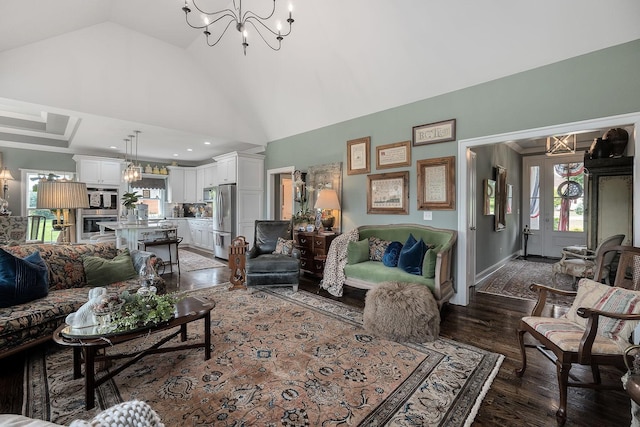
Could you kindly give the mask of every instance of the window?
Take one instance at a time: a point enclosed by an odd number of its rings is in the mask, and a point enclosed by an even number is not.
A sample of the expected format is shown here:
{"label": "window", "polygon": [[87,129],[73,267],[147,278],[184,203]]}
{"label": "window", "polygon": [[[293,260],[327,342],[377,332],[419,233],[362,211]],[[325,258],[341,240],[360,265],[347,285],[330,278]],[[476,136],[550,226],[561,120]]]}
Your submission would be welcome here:
{"label": "window", "polygon": [[47,219],[44,237],[45,241],[56,241],[60,230],[54,230],[54,225],[56,218],[55,214],[49,209],[37,209],[37,185],[40,180],[50,176],[56,179],[74,179],[75,174],[70,172],[49,172],[45,173],[31,170],[22,170],[22,180],[25,184],[25,206],[24,211],[26,216],[37,215],[46,217]]}

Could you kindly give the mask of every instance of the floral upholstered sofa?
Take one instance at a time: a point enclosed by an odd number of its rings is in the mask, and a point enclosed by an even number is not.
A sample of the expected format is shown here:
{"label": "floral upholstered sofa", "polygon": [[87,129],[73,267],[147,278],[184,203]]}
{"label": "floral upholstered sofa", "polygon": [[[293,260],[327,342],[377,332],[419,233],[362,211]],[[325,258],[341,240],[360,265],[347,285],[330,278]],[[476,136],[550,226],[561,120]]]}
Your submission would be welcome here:
{"label": "floral upholstered sofa", "polygon": [[[87,282],[82,256],[91,256],[111,260],[119,254],[113,242],[105,243],[72,245],[36,244],[1,247],[7,252],[20,258],[24,258],[38,251],[47,268],[49,283],[49,291],[47,296],[24,303],[2,308],[0,306],[0,359],[29,347],[48,340],[57,327],[64,323],[67,315],[78,310],[87,301],[90,288]],[[162,263],[152,252],[133,251],[130,255],[136,273],[144,266],[155,266]],[[139,279],[136,277],[128,280],[114,283],[105,286],[109,292],[120,293],[125,290],[134,291],[140,287]],[[164,282],[161,278],[154,283],[160,294],[165,292]]]}

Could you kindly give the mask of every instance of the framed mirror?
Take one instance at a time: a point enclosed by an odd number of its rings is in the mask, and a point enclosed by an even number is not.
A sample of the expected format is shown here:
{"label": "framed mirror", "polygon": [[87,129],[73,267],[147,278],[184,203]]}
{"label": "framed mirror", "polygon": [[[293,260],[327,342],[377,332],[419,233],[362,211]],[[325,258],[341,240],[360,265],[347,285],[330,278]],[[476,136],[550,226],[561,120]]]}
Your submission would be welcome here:
{"label": "framed mirror", "polygon": [[[306,189],[309,209],[316,214],[315,227],[316,230],[327,228],[322,222],[328,216],[334,217],[331,227],[334,231],[341,232],[341,215],[342,195],[342,162],[333,163],[313,166],[308,167],[306,179]],[[316,206],[321,190],[332,190],[334,201],[330,206]]]}
{"label": "framed mirror", "polygon": [[506,229],[507,196],[507,169],[501,166],[496,166],[495,169],[495,211],[495,231],[502,231]]}
{"label": "framed mirror", "polygon": [[492,179],[486,179],[484,182],[484,215],[495,215],[495,193],[496,181]]}

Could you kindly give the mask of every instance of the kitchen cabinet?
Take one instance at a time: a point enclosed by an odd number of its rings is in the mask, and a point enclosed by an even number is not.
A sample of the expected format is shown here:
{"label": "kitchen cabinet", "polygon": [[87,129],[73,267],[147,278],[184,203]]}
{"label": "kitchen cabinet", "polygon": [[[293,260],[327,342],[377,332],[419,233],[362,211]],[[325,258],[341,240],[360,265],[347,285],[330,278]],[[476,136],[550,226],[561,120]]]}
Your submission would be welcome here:
{"label": "kitchen cabinet", "polygon": [[213,225],[212,220],[191,219],[186,222],[188,222],[191,240],[191,246],[198,247],[198,248],[213,252]]}
{"label": "kitchen cabinet", "polygon": [[122,160],[77,155],[72,157],[76,162],[76,169],[79,181],[87,183],[88,186],[92,185],[96,186],[108,186],[119,187],[121,183],[121,170]]}
{"label": "kitchen cabinet", "polygon": [[197,176],[195,168],[178,167],[174,166],[168,166],[169,174],[167,183],[168,187],[168,191],[167,200],[172,203],[194,203],[198,202],[196,186],[196,180]]}
{"label": "kitchen cabinet", "polygon": [[216,174],[217,168],[215,164],[211,164],[207,165],[199,166],[196,169],[196,192],[197,200],[200,204],[206,200],[204,196],[204,189],[216,186],[217,178]]}
{"label": "kitchen cabinet", "polygon": [[216,157],[217,167],[217,179],[218,185],[237,183],[237,153],[231,153],[231,155],[227,155]]}
{"label": "kitchen cabinet", "polygon": [[184,181],[184,202],[189,203],[194,203],[198,202],[197,189],[197,183],[196,185],[197,178],[197,174],[195,169],[191,168],[186,168],[184,172],[185,172]]}

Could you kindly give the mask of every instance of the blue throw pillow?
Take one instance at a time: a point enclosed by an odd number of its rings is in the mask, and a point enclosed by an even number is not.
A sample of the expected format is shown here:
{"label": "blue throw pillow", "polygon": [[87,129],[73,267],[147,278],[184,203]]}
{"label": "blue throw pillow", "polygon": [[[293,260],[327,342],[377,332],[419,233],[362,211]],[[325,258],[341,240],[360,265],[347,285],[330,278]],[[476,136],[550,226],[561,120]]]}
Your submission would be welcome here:
{"label": "blue throw pillow", "polygon": [[[422,266],[423,260],[428,248],[421,238],[419,241],[415,242],[415,239],[411,234],[400,252],[398,263],[398,267],[411,274],[418,275],[422,275]],[[412,241],[416,243],[411,244]]]}
{"label": "blue throw pillow", "polygon": [[384,265],[390,267],[397,267],[400,254],[403,247],[402,243],[396,241],[392,241],[387,247],[385,251],[383,257],[383,261],[382,259]]}
{"label": "blue throw pillow", "polygon": [[47,295],[49,289],[48,270],[45,263],[37,251],[22,259],[11,254],[0,248],[0,307],[8,307],[41,298]]}

